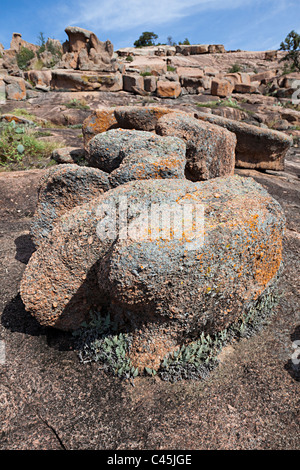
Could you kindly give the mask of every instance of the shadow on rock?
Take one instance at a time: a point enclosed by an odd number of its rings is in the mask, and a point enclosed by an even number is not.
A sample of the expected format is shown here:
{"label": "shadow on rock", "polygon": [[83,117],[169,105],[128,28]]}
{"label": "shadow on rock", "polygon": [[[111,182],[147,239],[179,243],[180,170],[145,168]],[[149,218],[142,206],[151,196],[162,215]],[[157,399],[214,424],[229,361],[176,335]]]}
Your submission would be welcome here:
{"label": "shadow on rock", "polygon": [[298,382],[300,382],[300,325],[298,325],[293,332],[290,337],[293,345],[294,350],[291,357],[284,367],[287,372],[289,373],[292,378]]}
{"label": "shadow on rock", "polygon": [[45,336],[48,346],[57,350],[64,351],[72,349],[73,343],[74,341],[71,333],[62,331],[52,328],[47,328],[40,325],[37,320],[26,311],[24,304],[19,293],[4,308],[1,318],[1,323],[3,327],[13,332],[23,333],[32,336]]}
{"label": "shadow on rock", "polygon": [[21,262],[22,263],[27,264],[30,258],[36,249],[36,248],[31,238],[30,234],[26,234],[28,235],[22,235],[18,237],[14,240],[16,247],[16,252],[15,259]]}

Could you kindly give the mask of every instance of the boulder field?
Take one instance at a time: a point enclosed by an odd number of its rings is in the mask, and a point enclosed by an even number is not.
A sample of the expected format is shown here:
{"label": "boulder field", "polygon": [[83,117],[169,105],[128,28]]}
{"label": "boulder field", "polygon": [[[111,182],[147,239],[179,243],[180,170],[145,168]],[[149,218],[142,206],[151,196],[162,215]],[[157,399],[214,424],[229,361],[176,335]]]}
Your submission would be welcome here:
{"label": "boulder field", "polygon": [[264,188],[252,179],[233,175],[237,137],[232,131],[184,113],[173,113],[141,109],[141,124],[136,131],[137,116],[127,110],[116,109],[114,115],[117,124],[121,123],[128,128],[111,128],[112,119],[106,120],[110,129],[90,135],[86,148],[88,166],[62,164],[47,171],[40,183],[38,203],[31,230],[37,249],[28,263],[21,283],[20,292],[26,308],[42,325],[69,331],[78,329],[83,321],[88,321],[91,310],[107,315],[131,337],[128,355],[133,366],[140,370],[147,368],[156,371],[166,356],[204,334],[215,335],[241,320],[276,281],[282,262],[282,243],[285,221],[281,207]]}

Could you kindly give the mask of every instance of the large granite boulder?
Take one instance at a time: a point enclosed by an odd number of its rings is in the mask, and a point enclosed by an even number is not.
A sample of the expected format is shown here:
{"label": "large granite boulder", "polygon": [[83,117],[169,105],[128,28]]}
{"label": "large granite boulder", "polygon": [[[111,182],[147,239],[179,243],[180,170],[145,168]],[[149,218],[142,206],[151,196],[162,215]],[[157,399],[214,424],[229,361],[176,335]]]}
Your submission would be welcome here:
{"label": "large granite boulder", "polygon": [[[143,165],[150,162],[150,158],[155,170],[155,161],[159,167],[162,158],[170,163],[169,177],[174,177],[181,168],[181,177],[184,177],[185,156],[186,148],[185,143],[177,137],[170,136],[164,137],[145,131],[116,129],[112,129],[97,135],[91,139],[88,145],[88,151],[87,158],[89,165],[110,173],[119,168],[121,164],[128,164],[133,169],[130,162],[133,157],[136,164],[140,160],[139,168],[142,170]],[[144,163],[143,157],[147,158]],[[147,175],[149,171],[145,168]],[[130,177],[130,170],[127,176]],[[176,164],[179,164],[179,169]]]}
{"label": "large granite boulder", "polygon": [[242,122],[235,121],[227,118],[207,113],[198,112],[194,114],[199,120],[219,126],[228,130],[236,135],[237,141],[235,155],[235,166],[242,168],[259,169],[280,170],[284,170],[284,162],[285,156],[293,141],[291,137],[282,132],[259,127]]}
{"label": "large granite boulder", "polygon": [[50,85],[53,90],[58,91],[118,91],[122,90],[122,76],[120,72],[112,73],[97,72],[87,71],[86,72],[70,69],[72,70],[53,70]]}
{"label": "large granite boulder", "polygon": [[174,112],[163,116],[158,121],[156,127],[156,133],[163,136],[176,136],[184,140],[187,146],[186,157],[187,161],[186,170],[186,177],[193,181],[205,180],[221,176],[232,175],[234,171],[236,138],[234,134],[218,126],[208,123],[202,122],[187,114]]}
{"label": "large granite boulder", "polygon": [[166,114],[173,112],[173,110],[168,108],[153,106],[122,106],[115,108],[114,114],[119,127],[125,129],[131,129],[147,131],[151,131],[155,130],[156,125],[159,118]]}
{"label": "large granite boulder", "polygon": [[281,266],[284,217],[280,205],[253,179],[234,176],[195,183],[185,180],[158,180],[136,181],[122,185],[64,213],[57,221],[48,237],[32,256],[27,266],[21,283],[20,292],[26,308],[42,325],[67,330],[77,329],[83,320],[88,320],[91,308],[108,311],[115,322],[125,325],[132,338],[129,356],[135,367],[157,369],[163,357],[187,341],[199,337],[202,332],[212,334],[222,330],[240,319],[257,299],[273,282]]}

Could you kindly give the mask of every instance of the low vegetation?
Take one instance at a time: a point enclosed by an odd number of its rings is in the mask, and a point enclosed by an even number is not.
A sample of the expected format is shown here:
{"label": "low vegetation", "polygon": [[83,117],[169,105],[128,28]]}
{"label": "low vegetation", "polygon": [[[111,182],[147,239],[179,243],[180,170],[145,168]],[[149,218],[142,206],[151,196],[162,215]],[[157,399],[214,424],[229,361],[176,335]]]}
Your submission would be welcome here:
{"label": "low vegetation", "polygon": [[0,166],[1,170],[22,170],[32,168],[44,168],[52,164],[50,158],[53,150],[62,146],[60,143],[51,141],[39,140],[41,133],[32,126],[17,125],[14,120],[9,123],[0,123]]}
{"label": "low vegetation", "polygon": [[186,379],[193,380],[205,379],[218,364],[218,355],[224,346],[241,339],[250,337],[268,324],[280,299],[275,282],[275,284],[267,290],[253,304],[246,308],[240,320],[235,323],[228,328],[212,336],[203,332],[197,339],[186,344],[164,357],[158,370],[145,367],[142,371],[134,367],[129,359],[132,337],[129,333],[120,330],[119,326],[107,315],[102,315],[97,312],[90,312],[90,323],[84,322],[81,327],[73,333],[74,339],[74,347],[82,363],[97,362],[100,368],[123,379],[128,379],[132,381],[139,375],[159,376],[163,380],[173,382]]}
{"label": "low vegetation", "polygon": [[67,108],[83,110],[89,110],[90,108],[85,99],[79,99],[81,100],[75,99],[73,99],[68,102],[63,104],[67,107]]}

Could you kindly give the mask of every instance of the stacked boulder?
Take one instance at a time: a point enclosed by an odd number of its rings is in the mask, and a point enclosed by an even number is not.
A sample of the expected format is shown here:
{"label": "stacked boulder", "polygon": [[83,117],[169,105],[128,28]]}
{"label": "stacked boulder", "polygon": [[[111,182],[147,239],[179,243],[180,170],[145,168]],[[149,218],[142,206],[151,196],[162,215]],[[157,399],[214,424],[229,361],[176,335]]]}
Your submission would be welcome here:
{"label": "stacked boulder", "polygon": [[280,205],[254,180],[233,175],[236,140],[236,135],[227,129],[183,113],[161,108],[135,108],[119,107],[113,112],[108,109],[102,120],[99,111],[85,122],[87,167],[65,164],[48,170],[40,182],[38,203],[31,230],[37,248],[25,270],[20,290],[26,309],[44,326],[70,331],[78,328],[83,321],[88,321],[91,309],[106,314],[129,333],[131,338],[129,357],[134,367],[141,371],[145,368],[157,370],[165,357],[202,334],[216,334],[240,320],[275,281],[281,265],[284,218]]}

